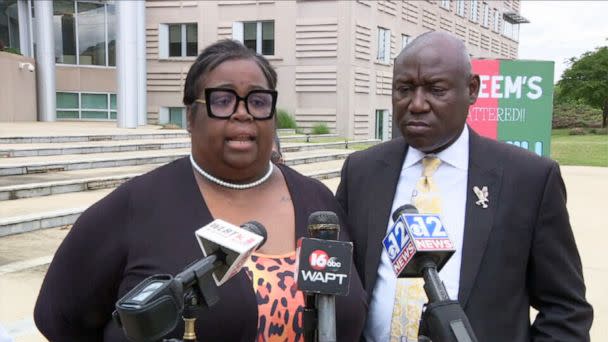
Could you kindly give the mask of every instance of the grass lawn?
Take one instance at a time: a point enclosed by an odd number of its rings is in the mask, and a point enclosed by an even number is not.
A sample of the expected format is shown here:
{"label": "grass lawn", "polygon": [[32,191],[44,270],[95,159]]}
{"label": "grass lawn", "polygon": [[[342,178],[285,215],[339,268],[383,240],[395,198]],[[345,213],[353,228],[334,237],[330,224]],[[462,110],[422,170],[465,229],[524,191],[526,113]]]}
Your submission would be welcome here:
{"label": "grass lawn", "polygon": [[[314,135],[310,135],[310,143],[328,143],[339,142],[352,141],[360,140],[358,139],[346,139],[343,137],[337,136],[339,137],[321,137]],[[294,143],[301,143],[306,142],[306,138],[303,138],[299,139],[291,139],[285,142]],[[280,135],[281,138],[284,135]]]}
{"label": "grass lawn", "polygon": [[[592,166],[608,167],[608,135],[598,135],[594,134],[580,135],[568,135],[569,129],[555,129],[552,131],[551,144],[551,158],[559,162],[560,165],[569,165]],[[341,142],[346,140],[342,137],[317,137],[311,135],[310,142],[318,143]],[[368,148],[371,144],[356,144],[349,144],[349,149],[360,150]],[[296,140],[289,141],[290,143],[299,142],[304,142],[306,139]]]}
{"label": "grass lawn", "polygon": [[554,129],[552,133],[551,142],[551,158],[557,161],[562,165],[600,166],[604,167],[608,167],[608,135],[597,135],[593,134],[581,135],[568,135],[568,129]]}

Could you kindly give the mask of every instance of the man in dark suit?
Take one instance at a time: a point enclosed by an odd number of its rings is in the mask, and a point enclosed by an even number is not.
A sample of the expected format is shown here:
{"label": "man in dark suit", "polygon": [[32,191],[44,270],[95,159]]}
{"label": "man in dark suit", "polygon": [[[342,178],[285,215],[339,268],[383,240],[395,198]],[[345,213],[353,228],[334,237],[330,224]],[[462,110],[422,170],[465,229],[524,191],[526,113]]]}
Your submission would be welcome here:
{"label": "man in dark suit", "polygon": [[[336,196],[347,213],[355,248],[355,262],[369,296],[370,306],[364,339],[370,341],[410,341],[404,337],[391,337],[391,313],[395,299],[396,278],[381,242],[392,222],[391,214],[397,207],[410,202],[414,185],[421,175],[421,160],[431,153],[442,161],[434,176],[442,197],[442,220],[458,250],[440,273],[451,298],[460,302],[480,342],[569,341],[588,341],[593,312],[586,299],[580,259],[570,225],[566,205],[566,190],[556,162],[537,156],[523,149],[481,137],[465,124],[469,106],[476,101],[480,83],[478,76],[472,74],[468,52],[460,40],[446,33],[433,32],[422,35],[404,49],[395,61],[392,98],[394,121],[402,133],[402,137],[353,154],[345,162]],[[530,307],[539,311],[534,320],[530,323]]]}

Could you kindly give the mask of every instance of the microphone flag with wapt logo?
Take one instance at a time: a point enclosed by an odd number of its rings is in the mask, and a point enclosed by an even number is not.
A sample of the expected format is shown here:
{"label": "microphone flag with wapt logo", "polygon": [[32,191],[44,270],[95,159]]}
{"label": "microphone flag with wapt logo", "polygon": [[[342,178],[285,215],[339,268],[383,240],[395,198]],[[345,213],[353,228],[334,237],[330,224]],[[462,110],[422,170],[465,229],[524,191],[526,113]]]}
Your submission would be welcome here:
{"label": "microphone flag with wapt logo", "polygon": [[299,290],[309,293],[346,296],[349,291],[353,244],[350,242],[310,238],[300,238],[298,241],[296,267],[296,282]]}

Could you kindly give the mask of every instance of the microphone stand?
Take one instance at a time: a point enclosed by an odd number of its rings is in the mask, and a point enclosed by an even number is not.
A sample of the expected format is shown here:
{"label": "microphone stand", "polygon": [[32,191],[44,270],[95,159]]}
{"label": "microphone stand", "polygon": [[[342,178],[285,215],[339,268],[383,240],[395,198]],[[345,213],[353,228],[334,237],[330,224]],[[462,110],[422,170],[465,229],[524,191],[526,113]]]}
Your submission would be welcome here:
{"label": "microphone stand", "polygon": [[198,310],[210,307],[220,300],[218,288],[213,278],[212,271],[221,264],[225,262],[225,253],[217,253],[208,256],[192,264],[174,277],[164,277],[158,276],[155,281],[159,282],[163,281],[167,284],[177,284],[174,286],[186,291],[179,290],[175,293],[157,293],[156,295],[170,298],[168,305],[153,305],[142,308],[138,311],[132,311],[134,298],[141,296],[141,292],[129,293],[119,300],[120,304],[116,304],[117,310],[113,312],[112,316],[119,326],[121,326],[128,338],[135,341],[148,341],[157,339],[159,331],[150,332],[151,327],[161,324],[165,334],[174,329],[177,322],[178,316],[181,312],[184,323],[184,331],[183,340],[174,338],[161,340],[167,342],[196,342],[195,324]]}
{"label": "microphone stand", "polygon": [[336,342],[336,324],[335,299],[334,295],[319,294],[317,297],[318,319],[318,342]]}
{"label": "microphone stand", "polygon": [[[305,335],[305,342],[337,342],[336,333],[335,296],[324,294],[309,294],[307,297],[311,296],[314,307],[314,321],[312,321],[317,328],[316,331],[312,330],[312,338]],[[338,224],[326,224],[320,223],[313,225],[313,230],[309,225],[309,234],[311,238],[316,238],[326,240],[338,240],[339,228]]]}
{"label": "microphone stand", "polygon": [[313,293],[305,293],[305,305],[303,315],[303,326],[304,342],[316,342],[317,332],[317,328],[318,315],[316,303],[316,295]]}
{"label": "microphone stand", "polygon": [[450,300],[444,285],[438,275],[435,261],[430,257],[422,260],[420,265],[425,283],[424,288],[429,300],[421,319],[419,338],[419,342],[431,340],[433,342],[476,342],[478,341],[467,317],[458,301]]}
{"label": "microphone stand", "polygon": [[335,300],[335,296],[331,295],[310,293],[305,293],[305,304],[303,316],[304,342],[336,342],[336,323]]}
{"label": "microphone stand", "polygon": [[187,293],[184,297],[184,310],[182,316],[184,323],[184,333],[182,342],[196,342],[195,321],[196,323],[196,311],[201,307],[200,298],[198,291],[192,290]]}
{"label": "microphone stand", "polygon": [[184,323],[184,329],[183,342],[196,342],[195,321],[196,323],[196,312],[205,307],[211,307],[219,301],[218,288],[214,281],[211,271],[225,260],[225,253],[219,253],[219,255],[210,255],[197,262],[175,277],[191,288],[184,295],[184,308],[182,316]]}

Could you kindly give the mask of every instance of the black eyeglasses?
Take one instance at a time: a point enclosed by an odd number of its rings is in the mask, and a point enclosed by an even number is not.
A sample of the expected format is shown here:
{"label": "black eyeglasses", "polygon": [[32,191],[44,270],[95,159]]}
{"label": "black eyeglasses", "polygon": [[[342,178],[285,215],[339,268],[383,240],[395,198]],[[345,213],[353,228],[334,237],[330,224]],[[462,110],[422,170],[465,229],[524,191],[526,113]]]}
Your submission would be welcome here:
{"label": "black eyeglasses", "polygon": [[256,120],[267,120],[272,118],[274,114],[277,98],[277,92],[273,90],[252,90],[244,97],[239,96],[233,89],[221,88],[207,88],[204,90],[205,100],[200,99],[196,99],[195,102],[206,104],[207,113],[209,117],[220,119],[229,119],[236,111],[240,101],[244,101],[247,112]]}

